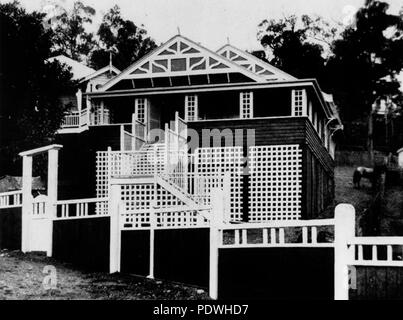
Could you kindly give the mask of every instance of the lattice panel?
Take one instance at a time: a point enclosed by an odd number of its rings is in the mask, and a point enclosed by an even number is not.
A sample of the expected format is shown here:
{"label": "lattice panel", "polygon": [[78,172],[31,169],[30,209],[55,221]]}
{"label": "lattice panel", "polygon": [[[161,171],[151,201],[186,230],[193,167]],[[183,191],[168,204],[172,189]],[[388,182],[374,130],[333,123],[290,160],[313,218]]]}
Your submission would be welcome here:
{"label": "lattice panel", "polygon": [[109,188],[109,171],[108,152],[104,151],[100,151],[96,152],[96,197],[99,198],[106,197],[108,196]]}
{"label": "lattice panel", "polygon": [[275,220],[296,220],[300,219],[301,213],[301,194],[302,172],[302,152],[299,145],[274,145],[272,146],[258,146],[250,147],[250,186],[249,217],[251,222],[255,222]]}
{"label": "lattice panel", "polygon": [[200,148],[195,151],[195,174],[202,177],[206,177],[202,186],[204,190],[195,190],[195,196],[198,192],[203,196],[209,193],[212,187],[221,187],[216,183],[223,181],[219,177],[223,177],[225,172],[231,172],[230,205],[231,219],[235,221],[242,220],[242,177],[243,171],[242,162],[243,154],[242,147],[217,147],[215,148]]}
{"label": "lattice panel", "polygon": [[205,225],[209,223],[196,211],[182,211],[178,210],[180,211],[175,211],[159,212],[156,214],[157,218],[157,227],[187,227]]}
{"label": "lattice panel", "polygon": [[[149,225],[150,221],[150,212],[153,205],[159,208],[167,208],[183,206],[186,205],[176,197],[160,186],[150,183],[146,184],[141,184],[121,185],[121,199],[124,203],[123,225],[129,226],[133,228],[137,227],[137,228]],[[172,220],[173,224],[176,221]],[[178,221],[182,221],[180,218]]]}

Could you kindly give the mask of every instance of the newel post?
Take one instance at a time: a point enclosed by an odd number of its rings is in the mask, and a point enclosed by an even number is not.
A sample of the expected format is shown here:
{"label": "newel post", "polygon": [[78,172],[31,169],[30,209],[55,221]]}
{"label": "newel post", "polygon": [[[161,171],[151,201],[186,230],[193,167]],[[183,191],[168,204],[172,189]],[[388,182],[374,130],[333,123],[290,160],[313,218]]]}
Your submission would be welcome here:
{"label": "newel post", "polygon": [[349,296],[349,284],[348,265],[352,262],[351,252],[354,252],[348,247],[355,236],[355,210],[353,206],[349,204],[339,204],[335,210],[335,227],[334,236],[335,234],[334,243],[335,247],[334,278],[334,289],[335,291],[334,296],[335,300],[348,300]]}
{"label": "newel post", "polygon": [[219,256],[220,234],[219,228],[223,225],[224,203],[224,193],[222,189],[218,188],[213,188],[210,195],[211,201],[212,211],[210,221],[210,246],[209,277],[209,294],[212,299],[218,299],[218,278]]}
{"label": "newel post", "polygon": [[123,210],[120,199],[120,185],[116,184],[112,184],[109,202],[110,222],[110,263],[109,272],[111,273],[120,272],[121,246],[121,239],[120,220],[121,210]]}

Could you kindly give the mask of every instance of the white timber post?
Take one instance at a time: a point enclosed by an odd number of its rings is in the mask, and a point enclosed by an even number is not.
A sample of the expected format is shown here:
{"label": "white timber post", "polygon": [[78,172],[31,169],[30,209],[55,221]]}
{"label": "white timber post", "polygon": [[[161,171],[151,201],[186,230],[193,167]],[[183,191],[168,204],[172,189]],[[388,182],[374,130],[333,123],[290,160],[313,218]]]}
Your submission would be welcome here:
{"label": "white timber post", "polygon": [[120,151],[124,151],[124,127],[122,124],[120,127]]}
{"label": "white timber post", "polygon": [[149,263],[149,273],[148,278],[153,279],[154,279],[154,260],[155,240],[155,230],[157,219],[155,209],[156,205],[156,201],[152,201],[151,203],[150,218],[150,242]]}
{"label": "white timber post", "polygon": [[81,115],[82,105],[82,93],[81,89],[78,89],[76,93],[77,103],[78,110],[80,115]]}
{"label": "white timber post", "polygon": [[219,258],[220,232],[219,228],[223,223],[223,216],[224,206],[223,199],[224,197],[222,189],[218,188],[213,188],[210,195],[211,199],[212,211],[210,222],[210,246],[209,277],[209,294],[212,299],[218,299],[218,276]]}
{"label": "white timber post", "polygon": [[136,117],[135,113],[132,113],[132,125],[131,129],[132,137],[132,149],[133,151],[136,150],[136,138],[137,140],[136,133],[136,123],[135,121]]}
{"label": "white timber post", "polygon": [[91,124],[91,101],[88,95],[86,96],[86,100],[87,116],[87,125],[90,126]]}
{"label": "white timber post", "polygon": [[169,127],[167,123],[165,123],[165,167],[165,173],[168,173],[170,165],[169,160],[170,162],[170,144],[169,137],[170,139],[169,131]]}
{"label": "white timber post", "polygon": [[31,155],[24,155],[23,158],[23,166],[22,189],[22,219],[21,226],[22,224],[21,239],[21,251],[25,253],[26,252],[30,251],[29,238],[30,240],[30,232],[31,216],[33,208],[32,185],[32,163],[33,159]]}
{"label": "white timber post", "polygon": [[100,120],[101,124],[105,124],[106,123],[105,118],[104,106],[104,102],[103,99],[100,103]]}
{"label": "white timber post", "polygon": [[352,261],[351,253],[354,252],[348,247],[355,236],[355,210],[353,206],[349,204],[339,204],[335,209],[335,238],[334,242],[335,246],[334,277],[334,289],[335,291],[334,296],[335,300],[348,300],[349,296],[349,283],[348,266]]}
{"label": "white timber post", "polygon": [[48,257],[52,256],[53,227],[53,220],[56,216],[56,208],[58,193],[58,160],[59,148],[53,148],[48,151],[48,182],[47,186],[48,192],[48,198],[46,211],[47,221],[47,248],[46,252]]}
{"label": "white timber post", "polygon": [[111,192],[109,200],[110,224],[110,263],[109,272],[111,273],[120,272],[121,246],[121,239],[120,220],[121,210],[124,209],[121,203],[120,198],[120,185],[116,184],[112,184],[111,188]]}

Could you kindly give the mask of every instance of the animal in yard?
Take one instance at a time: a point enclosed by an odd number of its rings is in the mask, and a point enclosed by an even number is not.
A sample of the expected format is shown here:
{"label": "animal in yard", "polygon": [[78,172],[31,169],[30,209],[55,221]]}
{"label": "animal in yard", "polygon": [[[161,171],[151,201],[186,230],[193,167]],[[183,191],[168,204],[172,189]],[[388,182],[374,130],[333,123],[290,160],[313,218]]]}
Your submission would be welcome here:
{"label": "animal in yard", "polygon": [[365,167],[357,167],[354,172],[353,177],[353,183],[354,187],[358,188],[359,190],[360,186],[360,182],[362,178],[366,178],[367,179],[373,184],[374,180],[374,169]]}

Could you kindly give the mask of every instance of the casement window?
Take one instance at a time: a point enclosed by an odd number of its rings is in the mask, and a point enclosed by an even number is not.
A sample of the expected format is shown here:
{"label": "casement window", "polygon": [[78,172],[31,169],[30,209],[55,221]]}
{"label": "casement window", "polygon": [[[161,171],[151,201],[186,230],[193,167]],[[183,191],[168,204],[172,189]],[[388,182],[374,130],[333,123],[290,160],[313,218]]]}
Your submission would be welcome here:
{"label": "casement window", "polygon": [[304,89],[294,89],[296,90],[292,90],[292,116],[303,116],[307,114],[307,103],[306,90]]}
{"label": "casement window", "polygon": [[137,120],[142,123],[145,124],[146,124],[147,120],[147,99],[145,98],[136,98],[135,101],[135,112],[137,116]]}
{"label": "casement window", "polygon": [[185,98],[185,121],[197,121],[198,119],[198,96],[196,95],[186,95]]}
{"label": "casement window", "polygon": [[248,119],[253,118],[253,92],[241,92],[240,95],[240,118],[243,119]]}

